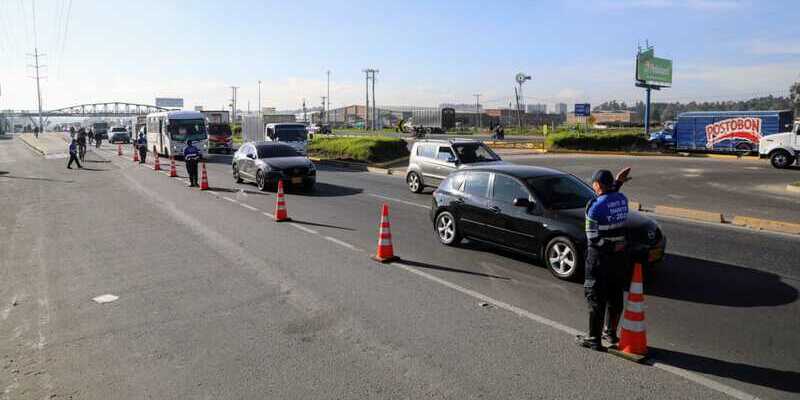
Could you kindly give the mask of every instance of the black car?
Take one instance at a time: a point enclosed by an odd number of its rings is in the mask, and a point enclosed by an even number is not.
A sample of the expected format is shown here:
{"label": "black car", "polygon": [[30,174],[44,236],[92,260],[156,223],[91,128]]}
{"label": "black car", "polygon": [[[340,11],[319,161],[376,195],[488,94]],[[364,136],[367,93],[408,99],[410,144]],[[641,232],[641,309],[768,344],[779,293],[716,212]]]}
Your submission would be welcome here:
{"label": "black car", "polygon": [[233,156],[232,164],[233,176],[238,184],[246,180],[255,182],[261,191],[276,187],[279,180],[283,180],[284,184],[294,188],[301,188],[307,191],[312,190],[316,182],[316,169],[313,163],[306,157],[289,145],[277,142],[244,143]]}
{"label": "black car", "polygon": [[[434,193],[431,215],[437,237],[444,245],[456,245],[465,237],[493,244],[511,250],[540,257],[554,275],[562,279],[576,279],[581,276],[587,242],[585,236],[585,205],[596,195],[591,187],[573,175],[553,169],[519,165],[506,164],[469,168],[452,173],[445,179]],[[662,260],[667,241],[656,222],[636,212],[630,212],[627,221],[627,248],[633,260],[641,262],[646,269]]]}

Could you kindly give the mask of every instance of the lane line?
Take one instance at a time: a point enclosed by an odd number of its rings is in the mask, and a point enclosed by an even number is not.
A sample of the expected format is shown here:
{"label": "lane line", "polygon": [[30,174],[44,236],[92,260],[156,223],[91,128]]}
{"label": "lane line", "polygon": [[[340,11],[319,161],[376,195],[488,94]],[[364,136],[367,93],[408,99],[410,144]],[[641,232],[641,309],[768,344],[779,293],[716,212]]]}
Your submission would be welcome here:
{"label": "lane line", "polygon": [[316,235],[318,232],[296,223],[292,223],[288,224],[290,225],[305,232]]}
{"label": "lane line", "polygon": [[223,199],[233,203],[238,203],[238,201],[229,197],[225,196],[222,196],[222,200]]}
{"label": "lane line", "polygon": [[274,215],[270,213],[266,212],[262,212],[263,215],[268,217],[269,218],[274,218]]}
{"label": "lane line", "polygon": [[418,207],[428,209],[431,207],[424,205],[417,203],[399,199],[381,195],[370,193],[368,193],[369,196],[383,199],[404,204]]}
{"label": "lane line", "polygon": [[210,190],[205,191],[210,194],[215,196],[219,196],[219,192],[218,194],[217,192]]}
{"label": "lane line", "polygon": [[355,251],[364,251],[348,243],[338,239],[328,236],[324,236],[325,239],[330,241],[339,245]]}
{"label": "lane line", "polygon": [[241,206],[252,211],[259,211],[258,209],[254,207],[244,203],[239,203]]}
{"label": "lane line", "polygon": [[[430,274],[399,262],[394,262],[392,265],[414,274],[452,289],[520,316],[545,325],[573,336],[581,334],[581,331],[518,307],[504,302]],[[740,400],[751,400],[758,399],[758,397],[704,377],[703,376],[681,368],[669,365],[653,360],[650,365],[688,380],[705,387],[725,394]]]}

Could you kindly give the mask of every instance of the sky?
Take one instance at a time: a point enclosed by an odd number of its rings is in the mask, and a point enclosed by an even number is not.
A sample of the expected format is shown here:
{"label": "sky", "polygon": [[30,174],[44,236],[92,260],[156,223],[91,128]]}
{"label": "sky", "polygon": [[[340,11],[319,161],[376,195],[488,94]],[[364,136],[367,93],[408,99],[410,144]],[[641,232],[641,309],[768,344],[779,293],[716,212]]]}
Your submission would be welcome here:
{"label": "sky", "polygon": [[210,110],[228,106],[233,86],[239,86],[239,109],[258,109],[258,80],[262,80],[261,105],[296,110],[305,98],[309,106],[319,105],[326,89],[326,71],[331,71],[331,107],[364,103],[364,67],[377,68],[376,96],[378,105],[435,105],[441,103],[473,103],[478,92],[485,107],[507,106],[514,93],[514,77],[519,71],[533,76],[524,86],[525,103],[588,102],[594,104],[613,99],[631,102],[644,99],[644,90],[634,87],[634,61],[638,45],[653,44],[656,56],[674,60],[673,87],[653,93],[653,101],[712,101],[768,95],[787,95],[790,84],[800,79],[800,5],[797,0],[703,0],[421,1],[408,1],[166,0],[0,0],[0,109],[35,109],[36,89],[29,55],[36,47],[44,54],[43,108],[47,110],[79,104],[112,101],[153,104],[155,97],[183,97],[187,109],[199,104]]}

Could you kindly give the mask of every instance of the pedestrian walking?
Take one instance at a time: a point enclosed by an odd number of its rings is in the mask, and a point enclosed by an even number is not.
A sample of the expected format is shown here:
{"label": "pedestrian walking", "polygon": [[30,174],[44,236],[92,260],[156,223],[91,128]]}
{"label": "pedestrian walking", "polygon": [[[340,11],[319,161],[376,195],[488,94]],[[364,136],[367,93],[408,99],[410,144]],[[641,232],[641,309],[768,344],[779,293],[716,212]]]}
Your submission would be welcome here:
{"label": "pedestrian walking", "polygon": [[144,130],[140,130],[139,134],[139,138],[135,142],[137,149],[139,153],[140,164],[144,164],[146,162],[147,148],[147,140],[145,135]]}
{"label": "pedestrian walking", "polygon": [[[597,170],[592,177],[592,185],[597,197],[588,203],[586,209],[585,224],[588,246],[586,254],[584,292],[589,308],[589,331],[587,335],[578,335],[577,342],[580,346],[603,351],[601,338],[605,338],[612,346],[618,342],[616,331],[622,311],[624,286],[630,277],[629,261],[626,255],[626,237],[625,224],[628,213],[628,200],[619,190],[627,178],[629,169],[624,169],[615,179],[609,170]],[[605,334],[601,335],[606,315],[606,308],[609,314]]]}
{"label": "pedestrian walking", "polygon": [[199,149],[193,145],[193,141],[189,140],[186,147],[183,152],[184,159],[189,177],[190,181],[189,187],[198,187],[198,167],[197,169],[198,162],[201,156]]}
{"label": "pedestrian walking", "polygon": [[87,147],[86,138],[86,133],[82,128],[78,131],[76,141],[77,139],[78,149],[79,158],[82,162],[84,159]]}
{"label": "pedestrian walking", "polygon": [[74,161],[76,163],[78,168],[83,168],[78,158],[78,145],[76,139],[72,139],[69,146],[69,159],[67,167],[68,169],[72,169],[71,165]]}
{"label": "pedestrian walking", "polygon": [[86,129],[88,140],[89,138],[89,144],[92,144],[94,141],[95,136],[93,131],[89,128]]}

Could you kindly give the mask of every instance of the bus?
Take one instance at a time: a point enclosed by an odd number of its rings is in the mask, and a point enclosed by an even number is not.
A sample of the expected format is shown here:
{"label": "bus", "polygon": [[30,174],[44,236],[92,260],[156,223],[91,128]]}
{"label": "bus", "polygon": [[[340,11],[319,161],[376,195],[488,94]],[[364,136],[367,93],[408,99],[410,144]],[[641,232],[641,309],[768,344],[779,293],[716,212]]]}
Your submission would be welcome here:
{"label": "bus", "polygon": [[152,113],[147,115],[146,126],[147,143],[151,150],[165,156],[181,156],[188,140],[192,141],[199,150],[204,158],[208,156],[208,137],[205,117],[201,112],[193,111],[166,111],[164,112]]}

